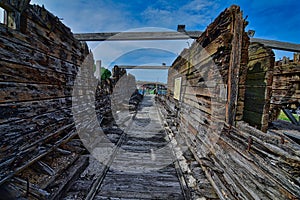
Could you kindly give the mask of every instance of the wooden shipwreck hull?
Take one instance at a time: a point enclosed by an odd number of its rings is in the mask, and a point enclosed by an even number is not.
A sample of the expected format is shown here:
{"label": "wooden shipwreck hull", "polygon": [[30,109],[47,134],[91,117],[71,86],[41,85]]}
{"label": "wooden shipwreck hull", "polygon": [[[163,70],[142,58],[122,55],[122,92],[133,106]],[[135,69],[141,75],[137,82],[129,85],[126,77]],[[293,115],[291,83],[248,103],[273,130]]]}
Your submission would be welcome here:
{"label": "wooden shipwreck hull", "polygon": [[[27,179],[31,183],[37,183],[43,181],[40,186],[43,189],[63,172],[62,168],[66,168],[70,165],[76,165],[79,153],[84,150],[80,142],[70,140],[77,137],[75,125],[72,115],[72,98],[74,98],[73,90],[75,79],[79,70],[85,68],[84,77],[80,77],[82,81],[82,87],[89,85],[89,81],[93,81],[93,66],[83,65],[90,52],[86,44],[76,40],[69,28],[62,24],[59,19],[48,12],[45,8],[34,5],[28,5],[29,1],[23,1],[24,5],[18,4],[14,1],[0,1],[1,7],[20,14],[18,26],[12,27],[7,24],[0,24],[0,114],[0,135],[1,139],[0,146],[0,185],[13,180],[19,184],[20,188],[26,188],[26,181],[19,178]],[[98,92],[96,96],[103,101],[98,101],[97,106],[102,108],[98,113],[99,119],[103,116],[109,106],[107,94]],[[46,198],[47,192],[35,189],[30,185],[30,194],[36,192],[35,196],[39,198]],[[38,182],[35,175],[46,173],[52,175],[45,180],[42,176]],[[79,159],[80,167],[86,164],[87,158]],[[60,165],[56,162],[62,162],[57,157],[64,155],[65,162]],[[42,169],[43,173],[27,169],[30,165],[32,169],[37,168]],[[70,141],[76,145],[64,145]],[[82,96],[87,94],[87,91],[83,91]]]}
{"label": "wooden shipwreck hull", "polygon": [[66,27],[55,17],[43,8],[36,6],[30,6],[27,10],[22,13],[23,20],[20,30],[13,30],[0,24],[0,44],[1,48],[0,57],[0,74],[1,96],[0,103],[1,117],[0,121],[1,143],[1,170],[0,181],[1,183],[15,174],[38,160],[75,135],[75,127],[71,115],[71,106],[72,86],[78,70],[86,55],[89,53],[85,44],[81,44],[72,37],[70,30]]}
{"label": "wooden shipwreck hull", "polygon": [[[244,19],[238,6],[232,6],[220,14],[216,19],[190,47],[184,50],[169,69],[168,84],[168,96],[164,99],[166,108],[178,127],[181,136],[200,165],[210,185],[206,187],[213,192],[202,192],[215,199],[296,199],[300,197],[300,146],[279,132],[270,130],[266,133],[271,118],[268,114],[273,105],[277,106],[290,101],[299,102],[298,94],[299,68],[298,64],[287,69],[283,66],[273,69],[273,53],[258,43],[249,47],[249,39],[244,30],[247,23]],[[92,106],[96,110],[97,116],[94,120],[101,121],[107,117],[108,121],[113,119],[109,114],[114,105],[121,106],[130,98],[129,94],[135,87],[135,78],[130,75],[123,75],[123,84],[129,85],[126,91],[116,85],[111,101],[110,94],[115,83],[122,77],[118,74],[95,91],[86,88],[96,85],[93,76],[93,59],[85,43],[77,41],[69,29],[43,7],[28,5],[28,1],[21,1],[25,4],[7,6],[11,1],[0,1],[0,5],[19,14],[19,23],[5,25],[0,23],[0,138],[0,186],[11,180],[26,192],[26,186],[30,181],[30,193],[39,199],[57,199],[65,188],[66,182],[72,182],[71,176],[78,174],[86,165],[88,159],[78,155],[84,150],[81,141],[71,139],[77,137],[76,128],[72,108],[75,99],[83,121],[89,119],[90,113],[84,109],[90,102],[81,101],[84,96],[96,99]],[[32,164],[51,175],[42,177],[36,177],[36,172],[28,169]],[[61,158],[51,154],[55,152],[64,156],[67,172],[60,168],[55,168]],[[292,84],[293,92],[290,96],[288,90]],[[263,92],[255,93],[254,86]],[[263,106],[254,108],[253,102]],[[80,87],[74,93],[76,82]],[[254,68],[259,63],[265,67]],[[73,147],[64,144],[71,141]],[[47,191],[52,193],[49,198]],[[81,78],[78,83],[75,78]],[[253,116],[259,116],[253,121]],[[289,83],[284,86],[283,81]],[[259,77],[260,83],[256,83]]]}
{"label": "wooden shipwreck hull", "polygon": [[[11,18],[13,24],[0,24],[0,139],[0,191],[3,191],[2,187],[8,185],[18,189],[20,197],[25,195],[30,199],[58,199],[70,182],[84,170],[89,158],[79,155],[86,150],[78,136],[78,130],[74,116],[74,111],[86,127],[92,129],[100,123],[114,123],[111,114],[111,91],[121,77],[131,92],[135,90],[135,76],[127,75],[125,71],[113,80],[105,80],[100,84],[94,77],[94,62],[93,57],[85,42],[80,42],[74,38],[73,33],[59,19],[44,8],[36,5],[30,5],[28,1],[0,1],[0,5],[9,13],[16,13],[20,18]],[[129,101],[129,91],[115,89],[114,99],[118,100]],[[90,117],[95,113],[95,118]]]}
{"label": "wooden shipwreck hull", "polygon": [[[272,76],[273,54],[268,51],[252,46],[252,52],[248,55],[249,39],[244,30],[246,23],[238,6],[232,6],[224,11],[204,32],[189,49],[185,49],[172,65],[169,71],[168,84],[168,94],[165,100],[168,109],[175,117],[178,123],[180,133],[184,138],[190,149],[202,167],[220,199],[297,199],[300,195],[300,146],[293,141],[275,132],[264,133],[256,128],[267,128],[268,118],[257,123],[262,126],[255,128],[243,121],[249,121],[249,111],[255,111],[256,103],[245,106],[245,103],[249,103],[250,98],[255,99],[250,90],[253,86],[253,73],[263,74],[260,79],[265,80],[271,80],[265,85],[256,85],[264,90],[260,96],[263,105],[269,105],[257,113],[262,116],[266,115],[270,107],[272,83]],[[253,65],[248,65],[248,56],[252,63],[260,61],[263,70],[253,71]],[[179,77],[183,81],[180,89],[175,84]],[[181,98],[174,98],[174,94],[180,90]],[[258,49],[262,51],[259,54]]]}

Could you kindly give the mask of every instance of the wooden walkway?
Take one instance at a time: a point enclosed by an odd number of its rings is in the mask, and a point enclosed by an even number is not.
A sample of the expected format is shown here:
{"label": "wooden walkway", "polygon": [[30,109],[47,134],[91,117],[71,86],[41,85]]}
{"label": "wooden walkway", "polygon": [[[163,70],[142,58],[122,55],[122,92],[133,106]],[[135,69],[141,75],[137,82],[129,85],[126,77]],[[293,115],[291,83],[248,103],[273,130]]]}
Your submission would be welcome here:
{"label": "wooden walkway", "polygon": [[185,199],[185,195],[182,191],[182,187],[178,177],[178,168],[175,167],[173,151],[169,146],[167,136],[164,129],[157,109],[155,105],[154,96],[145,96],[141,103],[138,111],[129,127],[124,131],[125,137],[121,137],[123,140],[107,170],[102,177],[98,187],[89,193],[95,193],[91,199],[176,199]]}

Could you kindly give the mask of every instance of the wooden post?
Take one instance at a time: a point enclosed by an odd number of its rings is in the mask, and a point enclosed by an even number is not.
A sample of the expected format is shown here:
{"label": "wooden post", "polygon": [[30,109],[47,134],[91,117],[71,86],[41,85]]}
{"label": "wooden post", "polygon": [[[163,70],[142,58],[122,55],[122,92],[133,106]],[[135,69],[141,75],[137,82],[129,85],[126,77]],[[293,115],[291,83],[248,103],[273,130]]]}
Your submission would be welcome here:
{"label": "wooden post", "polygon": [[231,42],[232,47],[229,66],[228,77],[228,91],[227,95],[226,114],[226,122],[230,125],[234,125],[236,112],[239,83],[239,74],[241,62],[242,48],[243,41],[244,25],[244,20],[242,14],[243,13],[239,11],[235,11],[233,8],[232,14],[234,21],[231,25],[231,32],[233,35],[232,44]]}

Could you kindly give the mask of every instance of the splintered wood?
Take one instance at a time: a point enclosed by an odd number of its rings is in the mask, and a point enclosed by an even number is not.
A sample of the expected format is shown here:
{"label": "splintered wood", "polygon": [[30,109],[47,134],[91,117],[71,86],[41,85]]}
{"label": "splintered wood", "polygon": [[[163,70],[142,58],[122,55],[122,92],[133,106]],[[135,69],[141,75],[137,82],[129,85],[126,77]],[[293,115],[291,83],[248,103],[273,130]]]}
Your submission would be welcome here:
{"label": "splintered wood", "polygon": [[[282,139],[282,135],[271,133],[267,135],[259,130],[246,124],[244,120],[266,131],[271,98],[279,97],[279,90],[271,95],[274,85],[272,73],[274,64],[273,52],[258,44],[253,44],[249,50],[249,65],[248,58],[249,37],[244,32],[245,24],[238,6],[232,6],[224,11],[203,33],[189,49],[185,49],[175,61],[169,70],[168,85],[168,94],[165,100],[167,112],[173,115],[179,126],[179,132],[189,147],[220,199],[297,199],[300,195],[300,168],[299,145],[288,139]],[[174,80],[179,77],[183,77],[180,101],[174,98]],[[297,92],[292,93],[295,97]],[[276,76],[276,69],[273,75]]]}
{"label": "splintered wood", "polygon": [[300,105],[300,70],[299,53],[294,53],[294,60],[289,60],[289,58],[284,57],[282,61],[277,61],[274,68],[273,74],[272,93],[270,103],[270,111],[269,122],[272,122],[278,119],[281,109],[291,109],[296,110]]}
{"label": "splintered wood", "polygon": [[300,100],[300,62],[291,62],[291,63],[284,65],[279,66],[275,66],[274,72],[272,92],[272,104],[278,105],[291,104],[299,104]]}
{"label": "splintered wood", "polygon": [[[7,182],[14,185],[14,188],[19,188],[19,192],[15,192],[16,197],[25,193],[28,198],[47,199],[53,194],[57,195],[62,188],[49,189],[51,184],[64,184],[59,178],[73,164],[75,173],[80,173],[87,162],[86,158],[79,159],[79,155],[84,150],[81,142],[75,144],[73,138],[77,135],[71,109],[74,83],[77,74],[82,64],[89,52],[87,45],[76,40],[69,29],[43,7],[28,5],[21,15],[23,20],[20,30],[7,29],[4,24],[0,24],[0,88],[0,109],[1,113],[0,120],[1,143],[0,160],[0,184]],[[92,80],[90,74],[93,69],[91,65],[88,76],[81,78],[85,86]],[[99,118],[106,111],[105,106],[101,106],[103,110],[98,111]],[[98,92],[96,96],[101,96],[107,108],[107,99]],[[15,1],[10,5],[13,7],[21,4],[14,5]],[[30,189],[26,192],[26,183]],[[98,101],[97,106],[102,103]]]}
{"label": "splintered wood", "polygon": [[[300,55],[296,54],[293,62],[286,58],[274,68],[274,56],[271,50],[258,43],[252,44],[249,49],[249,39],[244,30],[247,23],[243,18],[243,14],[238,6],[232,6],[221,13],[189,48],[184,50],[171,66],[168,73],[168,95],[159,99],[164,107],[166,136],[156,110],[152,110],[154,103],[153,99],[148,99],[144,104],[145,112],[140,111],[134,119],[136,130],[131,129],[132,136],[113,126],[118,125],[122,127],[137,109],[142,97],[137,93],[134,76],[127,74],[125,70],[114,67],[112,79],[102,80],[100,84],[93,77],[93,56],[89,51],[87,45],[76,40],[71,31],[43,7],[28,4],[29,0],[19,1],[0,1],[0,6],[12,13],[20,14],[20,21],[16,21],[10,25],[0,24],[0,139],[0,192],[12,187],[16,197],[34,199],[60,199],[68,193],[84,198],[91,193],[98,199],[116,197],[132,198],[217,199],[295,199],[300,198],[300,146],[292,140],[275,130],[269,130],[266,134],[269,122],[274,121],[280,108],[294,108],[299,106]],[[89,162],[89,157],[80,155],[87,149],[82,144],[100,145],[99,140],[90,137],[98,127],[98,123],[110,126],[104,136],[117,144],[116,152],[122,148],[129,151],[125,154],[116,156],[111,162],[115,168],[110,170],[111,165],[98,167],[98,174],[87,172],[82,174]],[[134,169],[128,173],[121,170],[115,170],[126,162],[130,164],[137,158],[133,152],[153,151],[153,147],[160,149],[163,145],[170,147],[168,156],[161,154],[140,159],[154,166],[159,165],[158,159],[167,161],[168,165],[154,172],[138,173]],[[147,123],[149,113],[152,114],[151,123],[157,122],[146,133],[154,136],[147,139],[140,137],[142,133],[141,124]],[[74,126],[79,118],[84,131],[93,131],[80,141],[76,136],[81,126]],[[188,147],[184,152],[175,146],[179,143]],[[115,119],[112,114],[129,111]],[[172,162],[173,149],[179,161]],[[173,143],[168,146],[167,135]]]}

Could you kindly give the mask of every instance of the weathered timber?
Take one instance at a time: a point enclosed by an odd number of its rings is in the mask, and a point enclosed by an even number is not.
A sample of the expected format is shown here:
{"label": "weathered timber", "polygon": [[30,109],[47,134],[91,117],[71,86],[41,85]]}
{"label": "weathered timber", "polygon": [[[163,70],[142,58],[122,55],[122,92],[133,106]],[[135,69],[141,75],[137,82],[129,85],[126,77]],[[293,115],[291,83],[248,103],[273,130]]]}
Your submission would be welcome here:
{"label": "weathered timber", "polygon": [[287,42],[278,41],[274,40],[270,40],[255,38],[251,38],[251,42],[255,42],[263,44],[267,47],[272,48],[270,49],[275,49],[288,51],[295,52],[300,52],[300,44],[298,44]]}
{"label": "weathered timber", "polygon": [[173,31],[175,32],[114,32],[108,33],[110,32],[104,33],[88,33],[74,34],[74,37],[80,41],[118,41],[137,40],[174,40],[189,39],[193,39],[198,38],[201,33],[203,32],[199,31],[177,32]]}
{"label": "weathered timber", "polygon": [[170,66],[141,66],[125,65],[118,65],[119,68],[124,69],[160,69],[162,70],[169,69]]}
{"label": "weathered timber", "polygon": [[[247,52],[249,40],[247,36],[244,32],[244,22],[240,13],[237,8],[232,8],[232,10],[222,13],[207,29],[196,42],[192,45],[190,49],[185,49],[175,61],[169,70],[168,79],[168,87],[169,95],[173,93],[174,87],[174,79],[178,77],[182,77],[182,91],[181,93],[183,102],[178,102],[178,104],[186,103],[207,113],[216,114],[216,111],[222,111],[221,107],[225,105],[224,100],[227,99],[226,118],[233,123],[237,117],[235,113],[237,105],[242,106],[241,100],[244,93],[238,92],[240,85],[241,79],[245,79],[243,76],[246,66],[248,58]],[[231,14],[236,16],[233,21],[227,17]],[[218,117],[214,114],[214,118],[220,118],[225,116],[220,113]],[[237,114],[242,115],[242,107]]]}
{"label": "weathered timber", "polygon": [[[277,147],[281,140],[281,136],[275,137],[266,135],[256,129],[244,124],[239,124],[238,129],[233,129],[226,125],[229,135],[225,129],[223,134],[218,137],[218,141],[214,146],[210,154],[209,158],[213,164],[209,167],[211,172],[207,174],[219,195],[220,198],[241,199],[261,198],[264,197],[270,199],[278,197],[283,198],[287,197],[292,199],[298,196],[295,184],[299,187],[297,179],[299,176],[299,159],[297,149],[292,141],[287,142],[279,148]],[[193,151],[194,155],[198,158],[200,165],[207,168],[207,164],[204,165],[199,159],[205,157],[205,153],[209,147],[207,141],[201,137],[199,132],[196,139],[183,129],[185,138]],[[282,154],[288,157],[286,161],[279,161]],[[271,164],[275,162],[284,163],[278,166]],[[217,168],[224,169],[222,173],[218,172]],[[271,193],[265,193],[266,186]],[[256,186],[253,187],[248,184],[251,182]],[[291,151],[296,155],[290,156]],[[249,137],[253,139],[249,144]],[[258,177],[265,177],[257,180]],[[247,153],[248,148],[251,153]],[[274,159],[278,161],[271,161]],[[293,172],[293,173],[286,172],[288,171]],[[188,131],[192,131],[190,128]],[[255,164],[251,164],[253,161]]]}
{"label": "weathered timber", "polygon": [[[72,87],[78,71],[81,67],[82,63],[89,52],[85,43],[81,43],[74,38],[69,28],[65,26],[54,16],[42,7],[29,5],[22,11],[22,16],[25,20],[19,25],[22,28],[14,30],[7,27],[3,24],[0,25],[0,44],[1,48],[0,71],[1,96],[0,101],[1,118],[0,116],[1,144],[0,158],[1,160],[1,173],[0,182],[1,184],[20,173],[35,163],[39,163],[42,169],[52,176],[55,174],[51,167],[40,160],[48,155],[61,145],[76,136],[75,125],[72,116],[71,105]],[[12,5],[15,2],[5,2]],[[88,77],[78,77],[88,80]]]}
{"label": "weathered timber", "polygon": [[230,57],[227,88],[228,88],[227,93],[226,116],[226,122],[231,125],[235,125],[234,124],[236,117],[236,111],[238,100],[238,96],[242,97],[245,94],[238,94],[239,90],[239,75],[243,68],[245,68],[246,62],[242,63],[243,60],[242,55],[248,59],[247,54],[243,54],[242,50],[248,47],[248,43],[243,41],[248,40],[244,36],[244,30],[245,26],[242,12],[239,11],[238,7],[236,12],[232,7],[232,15],[234,19],[231,26],[232,41],[231,45],[232,45],[231,53]]}
{"label": "weathered timber", "polygon": [[283,109],[283,111],[285,114],[293,124],[298,125],[300,125],[298,121],[292,114],[289,109]]}
{"label": "weathered timber", "polygon": [[[194,39],[198,39],[203,32],[199,31],[195,31],[177,32],[172,32],[114,32],[92,33],[80,33],[74,34],[75,38],[81,41],[120,41],[141,40],[171,40]],[[255,42],[263,44],[267,47],[274,49],[289,51],[294,52],[300,52],[300,44],[298,44],[287,42],[272,40],[263,39],[257,38],[250,38],[250,42]]]}
{"label": "weathered timber", "polygon": [[46,191],[33,184],[29,184],[29,188],[28,186],[28,182],[25,180],[18,178],[13,178],[12,183],[14,184],[22,190],[24,191],[22,192],[27,192],[28,189],[28,193],[36,198],[41,199],[46,199],[50,194]]}
{"label": "weathered timber", "polygon": [[[167,133],[170,138],[172,146],[176,153],[176,156],[178,160],[183,177],[190,191],[192,199],[202,198],[219,199],[214,189],[206,177],[204,172],[201,168],[196,159],[189,150],[184,150],[181,148],[186,147],[184,140],[180,135],[176,127],[176,120],[174,115],[169,115],[170,111],[172,108],[164,102],[164,97],[157,98],[162,105],[160,111],[165,118],[165,122]],[[195,185],[195,182],[200,183]],[[175,140],[173,139],[176,134]]]}
{"label": "weathered timber", "polygon": [[264,132],[266,132],[268,128],[268,124],[269,120],[268,118],[270,110],[270,101],[272,93],[273,74],[274,64],[275,60],[273,51],[267,48],[261,44],[252,43],[249,48],[249,61],[246,74],[245,86],[244,109],[243,116],[243,120],[253,126],[256,127]]}
{"label": "weathered timber", "polygon": [[[66,192],[72,184],[74,180],[76,180],[88,164],[88,157],[82,156],[66,171],[51,184],[53,185],[49,185],[47,188],[47,189],[52,191],[52,193],[49,197],[48,199],[60,199]],[[59,185],[58,187],[56,186]]]}
{"label": "weathered timber", "polygon": [[300,83],[299,79],[300,75],[300,65],[296,62],[286,64],[278,65],[274,67],[273,77],[272,92],[270,103],[271,103],[270,108],[271,112],[269,122],[275,121],[278,117],[281,109],[294,107],[294,110],[300,103]]}
{"label": "weathered timber", "polygon": [[[172,149],[167,145],[168,141],[165,140],[166,135],[162,126],[157,109],[155,107],[154,96],[145,96],[140,105],[140,109],[128,124],[121,137],[121,141],[113,156],[114,159],[110,161],[107,166],[110,170],[107,170],[103,178],[100,178],[102,183],[98,187],[94,187],[90,192],[96,194],[95,198],[105,197],[109,198],[157,198],[164,199],[168,198],[177,199],[183,199],[182,191],[173,162]],[[146,117],[150,120],[145,120]],[[92,197],[90,194],[88,197]]]}
{"label": "weathered timber", "polygon": [[[112,105],[119,105],[127,110],[129,103],[131,107],[136,107],[136,96],[130,97],[136,90],[135,78],[131,75],[127,75],[125,70],[121,69],[118,78],[103,80],[97,87],[97,81],[93,76],[93,59],[85,43],[81,43],[74,37],[69,28],[63,25],[58,18],[51,14],[43,7],[29,5],[23,12],[24,24],[21,24],[21,30],[14,30],[0,24],[0,46],[2,50],[0,54],[0,82],[1,88],[0,109],[2,114],[0,118],[1,142],[0,160],[1,172],[0,183],[9,182],[12,177],[31,177],[28,183],[35,182],[42,188],[48,191],[53,198],[59,198],[68,187],[72,178],[68,178],[66,182],[61,181],[66,174],[63,169],[58,168],[60,160],[51,160],[55,163],[43,162],[56,154],[64,155],[68,154],[68,162],[62,167],[66,169],[74,164],[75,169],[74,159],[78,158],[78,151],[74,149],[64,150],[59,149],[67,142],[77,136],[75,125],[81,125],[83,130],[95,130],[98,123],[108,122],[113,125],[112,114]],[[84,119],[84,124],[74,122],[74,111]],[[76,179],[80,172],[76,169],[70,176]],[[53,190],[49,188],[60,181],[61,185],[57,189]],[[91,122],[90,117],[95,113],[87,108],[95,108],[96,116]],[[37,170],[30,170],[29,166],[37,167]],[[38,198],[33,194],[28,193],[29,197]],[[82,164],[80,169],[86,167]],[[91,99],[95,101],[85,101]],[[41,179],[38,181],[34,178]],[[38,173],[42,171],[46,173]],[[27,193],[29,191],[21,191]]]}
{"label": "weathered timber", "polygon": [[55,175],[55,171],[48,165],[45,163],[41,161],[38,161],[37,163],[43,171],[50,175],[50,176],[54,176]]}
{"label": "weathered timber", "polygon": [[[241,16],[239,10],[233,6],[220,15],[197,40],[213,59],[222,78],[225,90],[225,100],[221,94],[221,88],[213,90],[214,85],[207,77],[218,77],[210,71],[208,57],[193,44],[190,49],[185,49],[175,61],[169,70],[168,85],[168,94],[165,103],[170,110],[165,112],[175,117],[174,122],[179,129],[178,134],[182,136],[220,199],[296,199],[299,195],[299,145],[280,134],[274,134],[274,132],[264,133],[256,128],[250,126],[241,120],[244,118],[249,120],[255,118],[260,119],[253,122],[266,128],[269,120],[269,107],[271,102],[273,70],[274,62],[271,50],[266,50],[260,45],[256,44],[248,49],[249,39],[245,33],[243,21],[231,16]],[[174,79],[182,76],[181,102],[173,98],[175,88]],[[224,114],[224,100],[231,103],[227,107],[227,115]],[[240,30],[240,34],[234,35],[235,29]],[[248,51],[250,51],[250,60],[248,66]],[[234,36],[239,43],[233,44]],[[287,78],[297,80],[297,76]],[[245,102],[255,102],[255,107],[251,104]],[[280,70],[281,74],[288,70]],[[279,82],[277,86],[283,87]]]}

